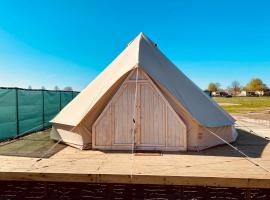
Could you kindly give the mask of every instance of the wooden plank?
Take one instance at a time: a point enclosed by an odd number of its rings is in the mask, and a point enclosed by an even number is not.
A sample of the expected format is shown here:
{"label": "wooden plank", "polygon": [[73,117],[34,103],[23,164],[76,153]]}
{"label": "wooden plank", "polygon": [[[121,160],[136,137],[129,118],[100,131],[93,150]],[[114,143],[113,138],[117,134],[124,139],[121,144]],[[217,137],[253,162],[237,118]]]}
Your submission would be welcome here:
{"label": "wooden plank", "polygon": [[208,177],[180,176],[168,176],[166,177],[162,176],[140,175],[132,175],[134,176],[127,175],[95,174],[88,174],[54,173],[46,173],[22,172],[12,172],[6,173],[0,172],[0,180],[16,180],[33,181],[37,181],[76,182],[101,183],[108,183],[131,184],[145,184],[168,185],[174,185],[197,186],[203,186],[226,187],[249,188],[270,188],[270,183],[269,179],[259,179],[249,178],[251,179],[243,178],[230,178]]}
{"label": "wooden plank", "polygon": [[[124,152],[107,152],[88,150],[90,151],[82,151],[71,147],[67,147],[47,159],[36,162],[37,158],[9,156],[0,155],[0,180],[27,180],[50,181],[82,182],[103,183],[127,183],[150,184],[210,186],[229,187],[258,188],[270,188],[270,174],[258,167],[252,164],[245,159],[235,154],[230,147],[224,145],[222,146],[200,152],[164,153],[160,156],[133,156],[134,162],[131,162],[131,155],[130,151]],[[270,148],[269,143],[264,143],[263,151],[255,158],[250,158],[269,170],[270,168]],[[246,135],[241,136],[238,142],[238,148],[242,149],[246,147],[250,150],[250,140],[248,140],[250,133]],[[252,146],[260,145],[260,148],[253,148],[251,153],[258,154],[263,143],[253,140]],[[133,172],[131,177],[131,166]]]}

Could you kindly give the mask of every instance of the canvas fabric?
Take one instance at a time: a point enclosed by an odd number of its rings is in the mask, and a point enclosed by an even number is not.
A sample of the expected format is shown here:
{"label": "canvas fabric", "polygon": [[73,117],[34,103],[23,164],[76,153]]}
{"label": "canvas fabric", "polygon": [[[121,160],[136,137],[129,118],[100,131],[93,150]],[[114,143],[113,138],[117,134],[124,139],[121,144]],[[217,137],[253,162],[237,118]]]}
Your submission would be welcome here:
{"label": "canvas fabric", "polygon": [[[70,103],[52,120],[53,123],[64,124],[72,126],[78,126],[83,121],[85,117],[95,109],[100,109],[95,105],[98,105],[102,99],[109,99],[113,96],[107,92],[129,72],[135,68],[138,67],[145,71],[155,82],[167,90],[183,107],[192,117],[196,121],[202,126],[211,127],[228,126],[233,125],[235,120],[228,114],[189,79],[164,55],[161,52],[154,43],[143,34],[142,33],[137,36],[117,58],[95,79]],[[102,111],[102,106],[100,108]]]}

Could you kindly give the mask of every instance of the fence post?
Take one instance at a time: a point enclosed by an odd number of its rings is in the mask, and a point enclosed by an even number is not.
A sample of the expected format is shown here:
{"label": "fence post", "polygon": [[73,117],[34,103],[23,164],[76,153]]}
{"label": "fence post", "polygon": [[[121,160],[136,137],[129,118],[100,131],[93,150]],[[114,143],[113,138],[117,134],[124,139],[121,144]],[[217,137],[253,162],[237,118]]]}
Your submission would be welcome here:
{"label": "fence post", "polygon": [[16,124],[17,136],[18,136],[20,131],[19,130],[19,110],[18,95],[18,88],[15,88],[15,94],[16,98],[15,96],[16,100],[15,98],[16,104]]}
{"label": "fence post", "polygon": [[59,108],[59,112],[61,109],[61,103],[62,99],[61,98],[61,91],[59,91],[60,96],[60,100],[59,105],[60,103]]}
{"label": "fence post", "polygon": [[42,129],[46,128],[45,127],[45,123],[44,125],[45,121],[45,112],[44,114],[45,110],[44,105],[45,107],[44,98],[44,89],[42,89]]}

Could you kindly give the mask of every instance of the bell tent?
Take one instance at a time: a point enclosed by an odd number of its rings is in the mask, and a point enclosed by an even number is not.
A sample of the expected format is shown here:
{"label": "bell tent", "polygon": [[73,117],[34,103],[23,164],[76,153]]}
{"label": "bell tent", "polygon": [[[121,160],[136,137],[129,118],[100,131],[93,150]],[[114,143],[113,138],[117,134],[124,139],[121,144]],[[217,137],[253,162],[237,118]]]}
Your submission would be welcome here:
{"label": "bell tent", "polygon": [[181,151],[192,150],[201,150],[227,142],[231,142],[236,139],[237,133],[234,127],[235,120],[180,71],[158,48],[156,44],[154,43],[141,32],[135,39],[131,41],[123,52],[52,120],[53,124],[51,134],[51,138],[81,149],[122,150],[129,150],[133,147],[139,150]]}

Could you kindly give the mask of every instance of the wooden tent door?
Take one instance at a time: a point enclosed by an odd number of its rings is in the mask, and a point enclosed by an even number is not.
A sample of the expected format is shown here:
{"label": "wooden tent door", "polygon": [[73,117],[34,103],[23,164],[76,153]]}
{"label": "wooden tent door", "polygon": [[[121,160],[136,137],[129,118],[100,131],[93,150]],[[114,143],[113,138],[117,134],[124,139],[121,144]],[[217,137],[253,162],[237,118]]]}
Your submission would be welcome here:
{"label": "wooden tent door", "polygon": [[186,150],[186,126],[172,108],[165,98],[147,75],[140,70],[137,83],[137,98],[135,110],[135,119],[136,123],[135,138],[133,138],[132,129],[133,131],[133,119],[136,88],[135,73],[131,74],[125,81],[101,114],[94,124],[92,130],[93,148],[98,149],[130,150],[134,141],[136,149],[147,150],[167,150],[171,151]]}
{"label": "wooden tent door", "polygon": [[112,102],[111,106],[113,110],[112,115],[112,122],[113,124],[112,129],[113,136],[112,141],[113,145],[131,145],[134,140],[132,136],[133,124],[132,118],[133,119],[134,108],[135,90],[135,85],[133,84],[128,84],[126,83],[121,91]]}
{"label": "wooden tent door", "polygon": [[139,102],[138,109],[138,124],[136,134],[137,132],[137,143],[138,147],[142,146],[143,147],[157,147],[164,146],[165,148],[166,142],[166,124],[165,113],[166,105],[164,101],[151,85],[150,83],[140,83],[138,87],[138,104]]}

